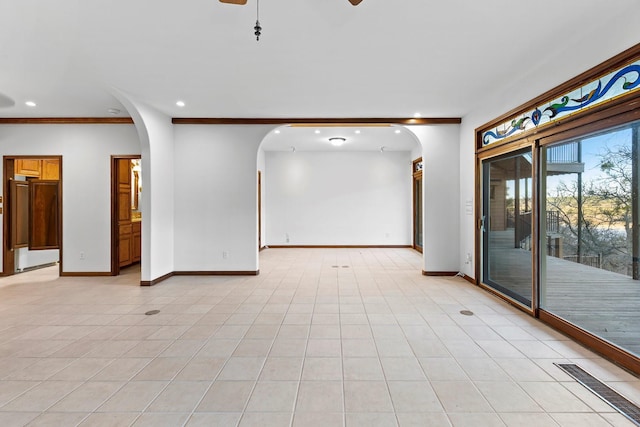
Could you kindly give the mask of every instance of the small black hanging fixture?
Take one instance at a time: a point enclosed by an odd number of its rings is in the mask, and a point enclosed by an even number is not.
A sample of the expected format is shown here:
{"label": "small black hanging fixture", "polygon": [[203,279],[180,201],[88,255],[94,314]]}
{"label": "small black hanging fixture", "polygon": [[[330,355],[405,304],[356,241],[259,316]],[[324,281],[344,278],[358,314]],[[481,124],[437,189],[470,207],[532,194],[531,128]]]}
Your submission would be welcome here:
{"label": "small black hanging fixture", "polygon": [[256,37],[256,40],[259,41],[259,38],[261,34],[262,27],[260,26],[259,17],[259,0],[256,0],[257,8],[257,16],[256,23],[254,27],[255,32],[254,33]]}

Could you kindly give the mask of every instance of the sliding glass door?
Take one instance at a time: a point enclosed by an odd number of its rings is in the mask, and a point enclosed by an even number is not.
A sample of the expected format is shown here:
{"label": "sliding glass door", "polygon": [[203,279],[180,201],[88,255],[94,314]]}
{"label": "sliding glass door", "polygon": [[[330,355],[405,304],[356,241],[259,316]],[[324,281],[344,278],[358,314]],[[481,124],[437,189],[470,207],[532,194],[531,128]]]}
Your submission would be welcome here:
{"label": "sliding glass door", "polygon": [[541,147],[541,261],[540,308],[557,316],[636,355],[640,355],[640,266],[640,177],[639,168],[640,122],[636,122],[550,144]]}
{"label": "sliding glass door", "polygon": [[533,200],[532,187],[533,169],[531,148],[482,161],[482,247],[482,279],[483,283],[531,308],[532,292],[532,242]]}

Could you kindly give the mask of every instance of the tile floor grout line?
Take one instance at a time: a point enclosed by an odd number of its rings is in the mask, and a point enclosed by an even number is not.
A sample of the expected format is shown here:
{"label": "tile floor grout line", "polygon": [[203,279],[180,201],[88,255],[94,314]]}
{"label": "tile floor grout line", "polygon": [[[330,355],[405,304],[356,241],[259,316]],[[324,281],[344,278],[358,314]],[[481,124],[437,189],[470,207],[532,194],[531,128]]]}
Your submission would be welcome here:
{"label": "tile floor grout line", "polygon": [[[89,416],[92,414],[100,413],[102,412],[96,412],[99,408],[105,404],[116,394],[132,381],[141,372],[151,364],[154,360],[158,359],[163,352],[179,339],[180,337],[173,339],[172,343],[168,345],[159,353],[155,357],[150,357],[148,362],[134,373],[122,386],[115,391],[91,412]],[[139,418],[143,416],[147,408],[151,406],[156,399],[163,393],[184,368],[184,367],[175,373],[172,379],[168,380],[166,385],[154,396],[132,421],[130,425],[135,424]],[[206,345],[206,341],[200,347],[191,357],[189,361],[193,360],[194,356]],[[152,341],[154,340],[148,340],[148,336],[147,338],[139,340],[141,342]],[[92,376],[92,378],[98,375],[102,370]],[[115,337],[107,341],[114,341],[116,337]],[[164,381],[162,380],[152,380],[155,381]]]}
{"label": "tile floor grout line", "polygon": [[[290,302],[285,315],[282,320],[279,324],[278,331],[275,336],[271,343],[267,352],[264,360],[251,390],[248,396],[240,416],[238,420],[238,427],[244,418],[252,396],[258,384],[261,375],[270,353],[272,350],[280,330],[281,330],[286,314],[290,308],[291,304]],[[292,410],[291,423],[293,419],[293,412]]]}
{"label": "tile floor grout line", "polygon": [[[214,338],[215,334],[219,328],[217,328],[209,338],[207,338],[199,348],[192,355],[184,366],[174,374],[172,378],[168,380],[166,385],[156,394],[140,412],[140,415],[133,421],[132,425],[140,418],[153,403],[170,385],[185,368],[188,364],[190,362],[194,360],[199,352]],[[232,356],[233,352],[235,351],[242,341],[242,337],[238,342],[229,356],[228,356],[213,380],[211,380],[209,385],[184,421],[183,425],[187,424],[206,395]],[[149,361],[148,365],[160,357],[161,352]],[[179,337],[173,340],[174,343],[179,340]],[[172,345],[170,344],[162,351],[164,351]],[[248,329],[243,336],[244,337],[248,331]],[[138,374],[142,371],[141,369]],[[229,319],[227,318],[225,322]]]}
{"label": "tile floor grout line", "polygon": [[[415,357],[420,369],[433,392],[442,410],[445,414],[450,425],[453,425],[453,422],[446,411],[444,404],[441,397],[438,394],[433,386],[432,380],[429,377],[428,373],[424,369],[414,349],[409,345],[411,349],[413,356]],[[447,352],[454,361],[456,360],[454,356],[442,341],[440,337],[434,332],[435,337],[439,343],[441,343],[445,348]],[[428,319],[425,319],[423,315],[418,311],[420,317],[424,320],[427,327],[431,330],[434,330],[429,323]],[[402,327],[403,334],[408,343],[409,341],[406,332]],[[439,305],[438,303],[435,304]]]}
{"label": "tile floor grout line", "polygon": [[311,327],[313,320],[313,316],[315,313],[315,308],[316,304],[319,285],[319,279],[317,285],[316,283],[315,291],[312,315],[309,323],[309,327],[306,334],[306,343],[304,352],[302,358],[301,366],[294,399],[293,406],[292,416],[290,422],[290,426],[293,427],[296,417],[296,411],[299,395],[300,390],[303,379],[306,356],[311,333]]}
{"label": "tile floor grout line", "polygon": [[342,385],[341,390],[342,396],[341,394],[343,412],[342,419],[342,425],[346,427],[347,419],[346,394],[346,384],[344,374],[344,350],[342,332],[342,312],[339,292],[340,288],[339,271],[337,270],[335,271],[336,277],[338,296],[338,325],[340,333],[340,359],[342,375],[341,384]]}
{"label": "tile floor grout line", "polygon": [[[160,391],[152,397],[142,411],[136,412],[134,419],[128,420],[129,423],[149,421],[145,414],[153,414],[148,410],[171,385],[177,383],[179,374],[185,370],[189,360],[194,360],[206,344],[215,341],[216,332],[223,325],[239,324],[232,330],[228,330],[236,341],[231,347],[226,348],[219,370],[215,375],[205,375],[211,379],[207,385],[200,384],[187,403],[195,405],[190,412],[182,415],[187,417],[181,422],[185,426],[191,423],[197,409],[238,348],[248,355],[257,351],[261,352],[269,346],[256,378],[251,388],[243,409],[235,423],[243,426],[245,422],[261,417],[266,424],[269,419],[282,420],[282,417],[288,418],[290,426],[296,425],[296,407],[299,402],[305,367],[312,367],[312,371],[323,376],[330,373],[338,374],[325,363],[307,365],[309,341],[313,337],[328,339],[337,336],[333,326],[322,327],[323,321],[334,322],[337,319],[342,383],[339,393],[338,387],[332,387],[337,393],[333,394],[336,402],[341,393],[343,412],[341,418],[338,414],[332,414],[328,419],[343,427],[347,422],[365,422],[365,418],[377,412],[367,414],[353,414],[347,418],[345,376],[350,370],[345,370],[345,352],[358,356],[371,354],[376,360],[382,375],[375,375],[385,382],[387,398],[390,398],[392,415],[383,415],[391,423],[392,416],[394,416],[396,424],[407,420],[439,420],[440,423],[450,425],[453,421],[462,422],[465,418],[462,412],[448,413],[445,409],[441,417],[416,416],[407,418],[406,414],[398,411],[397,405],[391,394],[392,389],[396,391],[396,385],[389,378],[396,378],[404,381],[421,381],[426,379],[427,384],[432,386],[432,380],[426,372],[438,372],[421,363],[419,354],[432,354],[434,358],[436,353],[454,362],[451,363],[452,375],[463,375],[466,380],[461,384],[473,383],[474,393],[479,393],[478,402],[481,400],[487,404],[487,422],[493,421],[507,424],[514,419],[514,415],[496,412],[496,408],[488,402],[488,395],[494,402],[493,393],[502,388],[499,386],[487,385],[486,388],[481,382],[483,377],[486,381],[503,381],[518,385],[518,389],[524,393],[522,399],[533,399],[538,408],[541,405],[525,390],[527,382],[521,378],[536,378],[538,374],[549,376],[549,384],[559,384],[557,387],[563,396],[566,394],[567,403],[578,407],[587,404],[593,420],[606,420],[606,422],[613,422],[608,412],[598,412],[598,407],[591,407],[586,400],[587,396],[572,388],[561,377],[550,372],[547,362],[552,359],[532,357],[538,353],[537,344],[527,344],[542,342],[559,355],[553,359],[574,360],[577,357],[596,361],[610,375],[618,371],[591,353],[576,353],[572,341],[548,333],[542,324],[540,327],[496,301],[487,301],[488,296],[477,292],[471,285],[456,283],[450,280],[417,277],[415,271],[409,271],[408,262],[418,261],[418,257],[407,251],[394,250],[389,252],[375,250],[317,250],[312,252],[288,251],[280,252],[286,256],[284,261],[280,255],[274,252],[272,257],[269,253],[261,254],[264,275],[258,278],[250,278],[239,281],[237,279],[225,281],[198,279],[198,281],[168,280],[165,284],[146,292],[140,292],[139,287],[129,284],[124,286],[118,281],[118,289],[113,288],[111,284],[116,283],[107,279],[101,279],[96,284],[101,289],[98,292],[96,287],[88,287],[87,284],[94,282],[69,280],[55,285],[55,288],[42,286],[38,289],[38,284],[23,288],[26,293],[21,293],[19,289],[11,291],[12,304],[11,311],[3,310],[7,306],[0,301],[0,324],[6,325],[5,320],[11,318],[12,330],[4,329],[5,335],[0,331],[0,336],[12,336],[11,340],[24,333],[31,331],[33,337],[40,334],[43,339],[31,341],[29,344],[29,354],[37,354],[38,357],[33,363],[44,361],[60,350],[64,351],[65,347],[76,343],[78,355],[84,346],[80,344],[86,336],[104,336],[109,328],[108,321],[120,324],[134,322],[135,319],[125,319],[127,308],[116,310],[114,304],[126,304],[131,306],[141,306],[157,298],[175,301],[175,304],[208,304],[206,299],[209,295],[212,307],[209,307],[210,320],[215,323],[211,325],[211,332],[207,334],[203,315],[197,315],[199,309],[195,308],[192,316],[186,313],[184,317],[180,314],[166,324],[157,327],[163,328],[172,323],[176,329],[157,329],[167,335],[173,330],[177,332],[167,341],[167,346],[148,359],[142,367],[135,369],[137,371],[128,376],[128,380],[124,380],[124,385],[104,400],[102,405],[154,361],[159,361],[163,352],[167,352],[167,356],[189,354],[187,350],[192,349],[190,356],[184,359],[185,365],[180,367],[179,363],[168,362],[170,365],[178,366],[175,375],[171,377]],[[478,302],[495,311],[495,316],[504,316],[514,327],[523,329],[532,336],[522,340],[524,347],[514,345],[518,351],[524,355],[523,359],[511,360],[502,356],[509,356],[512,353],[502,342],[511,342],[507,336],[513,336],[519,332],[506,330],[507,337],[497,332],[492,325],[481,319],[480,324],[495,332],[500,336],[496,347],[479,346],[487,362],[493,362],[491,366],[496,365],[495,376],[492,368],[486,375],[472,366],[484,366],[484,363],[474,363],[465,367],[460,363],[468,352],[463,348],[443,346],[447,338],[452,338],[441,334],[447,332],[444,329],[433,337],[434,343],[439,343],[438,348],[428,345],[418,347],[409,344],[409,337],[427,338],[427,328],[423,332],[420,326],[411,326],[412,323],[426,326],[433,331],[433,324],[438,324],[439,316],[429,317],[429,306],[438,307],[451,322],[454,312],[451,311],[452,303],[465,305],[477,297]],[[283,331],[286,315],[301,312],[294,320],[302,320],[306,318],[302,313],[308,311],[308,307],[294,307],[294,304],[313,304],[311,317],[303,322],[306,327],[303,353],[293,399],[293,410],[289,418],[283,414],[269,415],[269,414],[251,415],[246,410],[250,401],[258,390],[256,388],[271,353],[274,350],[278,336]],[[66,329],[66,334],[61,329],[59,338],[73,338],[59,349],[58,342],[47,342],[47,340],[57,341],[55,338],[45,338],[47,334],[54,331],[56,326],[73,326],[73,322],[83,322],[83,316],[74,316],[68,309],[76,304],[82,304],[83,297],[87,302],[100,298],[102,292],[111,292],[115,289],[117,294],[112,293],[108,298],[110,305],[101,305],[98,310],[101,313],[110,313],[103,318],[94,318],[97,328],[104,333],[96,334],[95,330],[81,338],[82,329],[77,330]],[[287,301],[286,311],[283,314],[263,318],[268,322],[277,320],[277,329],[274,327],[256,330],[257,335],[248,336],[259,317],[252,313],[252,308],[243,304],[261,303],[263,311],[267,303],[257,296],[267,294],[275,305]],[[364,335],[368,331],[373,348],[349,353],[350,346],[358,347],[365,342],[347,342],[344,321],[367,322],[366,328],[351,329],[355,337],[364,338]],[[94,356],[99,356],[93,349],[81,355],[69,358],[72,360],[53,374],[47,375],[47,380],[33,381],[32,387],[20,392],[18,396],[13,396],[11,401],[32,391],[40,385],[53,382],[49,378],[62,378],[55,375],[78,363],[92,358],[85,357],[92,352]],[[26,351],[11,350],[11,347],[1,345],[2,352],[11,352],[12,355],[3,359],[3,370],[7,372],[7,367],[18,366],[26,373],[31,365],[23,359]],[[50,407],[36,414],[36,418],[45,415],[63,418],[47,418],[50,419],[68,420],[68,425],[84,423],[86,425],[92,421],[89,417],[97,412],[93,411],[76,421],[78,414],[60,413],[54,416]],[[312,328],[314,316],[320,302],[337,303],[338,313],[330,316],[320,316],[317,330]],[[459,324],[453,318],[453,324],[461,327],[465,335],[459,335],[476,344],[486,336],[484,330],[462,327],[468,323]],[[83,376],[78,387],[83,387],[95,381],[99,374],[122,358],[122,355],[112,358],[108,365],[100,367],[100,371],[93,373],[91,369],[83,370],[91,374]],[[187,331],[197,325],[202,327],[200,330],[193,330],[194,336],[200,334],[208,336],[195,347],[191,342],[187,348],[180,350],[181,338],[188,339]],[[577,422],[582,415],[563,414],[561,418],[556,414],[542,408],[546,421],[563,424],[568,420]],[[403,356],[418,363],[419,368],[402,368],[404,359],[393,360],[386,371],[382,365],[382,353],[385,357]],[[435,397],[441,407],[444,408],[443,402],[450,405],[456,401],[456,385],[447,386],[444,400],[436,392]],[[406,342],[409,347],[395,350],[394,346],[379,347],[394,337]],[[38,309],[51,313],[50,319],[40,318],[30,321],[28,315]],[[517,367],[534,363],[531,367],[541,370],[531,375],[527,373],[518,374]],[[45,304],[46,298],[55,298],[62,304],[64,295],[69,295],[74,303],[57,307],[53,300]],[[235,306],[229,315],[217,314],[215,306],[220,304],[219,308],[222,312],[225,301]],[[338,265],[350,263],[351,269],[330,270],[331,258],[339,260]],[[197,420],[216,419],[229,419],[230,415],[205,415]],[[377,328],[371,322],[383,324],[394,322],[395,327]],[[271,339],[270,343],[251,343],[246,340],[253,339]],[[321,347],[331,350],[332,356],[338,348],[337,342],[327,347],[321,344]],[[10,412],[0,410],[0,419],[4,420],[13,415]],[[490,322],[504,323],[499,317],[493,317],[489,319]],[[280,372],[287,373],[287,378],[294,378],[290,375],[292,372],[290,367]],[[301,338],[302,328],[290,331]],[[384,399],[382,383],[376,393]],[[286,387],[288,396],[293,393],[293,384]],[[275,336],[259,335],[267,331],[275,331]],[[79,393],[78,388],[71,391],[60,399],[63,400],[72,393]],[[166,376],[166,371],[154,371],[158,373],[154,377]],[[35,325],[20,330],[26,321]],[[317,416],[301,417],[300,420],[309,418],[317,422]],[[624,378],[619,381],[628,386],[630,379]],[[378,407],[368,404],[362,408],[369,407],[374,412]],[[384,306],[377,306],[380,300],[376,298],[383,297]],[[412,399],[399,401],[401,405],[406,405]],[[29,296],[28,289],[35,290],[36,295]],[[107,340],[101,340],[104,344],[110,341],[118,341],[110,337]],[[303,350],[294,346],[289,346],[291,351]],[[54,327],[37,331],[38,326]],[[1,297],[9,294],[0,288]],[[137,363],[122,364],[122,366],[137,366]],[[481,388],[489,393],[486,396],[480,391]],[[313,400],[320,396],[308,394]],[[553,355],[554,353],[544,353],[544,350],[540,350],[544,355]],[[134,334],[133,325],[127,327]],[[130,370],[116,370],[129,374]],[[76,352],[76,349],[69,348],[68,352]],[[448,379],[449,375],[436,375]],[[284,310],[285,305],[274,310]],[[167,310],[173,305],[167,302]],[[126,344],[118,345],[118,348],[126,347]],[[286,361],[278,365],[288,366]],[[201,396],[200,388],[206,388]],[[357,314],[363,309],[364,316]],[[316,370],[326,365],[327,369]],[[453,393],[450,400],[446,395]],[[378,312],[386,316],[376,316]],[[396,365],[400,376],[396,375]],[[64,407],[74,410],[67,404]],[[335,363],[330,363],[331,367],[335,367]],[[440,365],[431,365],[437,369]],[[293,354],[288,349],[286,354]],[[133,415],[121,418],[124,420]],[[378,333],[374,336],[374,328]],[[347,256],[348,262],[343,262]],[[347,304],[357,304],[355,307]],[[45,399],[39,401],[48,403]],[[531,347],[531,356],[528,350]],[[489,352],[497,357],[490,356]],[[444,366],[450,366],[448,362]]]}

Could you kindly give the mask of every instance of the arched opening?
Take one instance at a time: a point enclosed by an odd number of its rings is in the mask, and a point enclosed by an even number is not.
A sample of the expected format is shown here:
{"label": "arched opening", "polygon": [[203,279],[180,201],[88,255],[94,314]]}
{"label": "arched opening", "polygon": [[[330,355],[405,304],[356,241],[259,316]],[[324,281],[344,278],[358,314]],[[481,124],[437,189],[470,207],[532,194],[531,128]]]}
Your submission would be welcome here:
{"label": "arched opening", "polygon": [[258,170],[261,180],[259,188],[259,240],[263,247],[371,247],[406,248],[413,247],[416,222],[414,204],[414,161],[422,157],[422,147],[414,134],[401,126],[383,125],[287,125],[272,129],[264,138],[258,150]]}

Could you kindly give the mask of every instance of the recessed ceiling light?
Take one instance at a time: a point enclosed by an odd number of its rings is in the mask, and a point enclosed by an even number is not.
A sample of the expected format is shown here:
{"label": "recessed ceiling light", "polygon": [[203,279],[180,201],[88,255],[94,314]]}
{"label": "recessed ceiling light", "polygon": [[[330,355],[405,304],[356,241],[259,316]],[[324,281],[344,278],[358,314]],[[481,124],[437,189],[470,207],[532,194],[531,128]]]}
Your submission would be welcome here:
{"label": "recessed ceiling light", "polygon": [[360,134],[362,132],[359,130],[355,130],[356,135],[357,134]]}
{"label": "recessed ceiling light", "polygon": [[35,102],[31,101],[26,101],[25,104],[26,105],[30,107],[35,107],[37,104]]}
{"label": "recessed ceiling light", "polygon": [[275,133],[276,134],[280,134],[280,130],[275,130],[274,134]]}
{"label": "recessed ceiling light", "polygon": [[401,132],[401,130],[399,129],[397,129],[393,132],[396,134],[400,134]]}
{"label": "recessed ceiling light", "polygon": [[313,132],[316,134],[320,134],[320,130],[317,129]]}
{"label": "recessed ceiling light", "polygon": [[422,115],[418,112],[414,113],[413,117],[416,118],[420,118],[421,116]]}
{"label": "recessed ceiling light", "polygon": [[109,114],[116,115],[120,113],[121,111],[120,109],[116,108],[110,108],[107,110]]}
{"label": "recessed ceiling light", "polygon": [[184,101],[179,100],[179,101],[176,102],[176,105],[179,107],[184,107],[186,105]]}
{"label": "recessed ceiling light", "polygon": [[329,138],[329,142],[334,146],[339,146],[343,145],[346,141],[346,138],[342,137],[331,137],[333,138]]}

